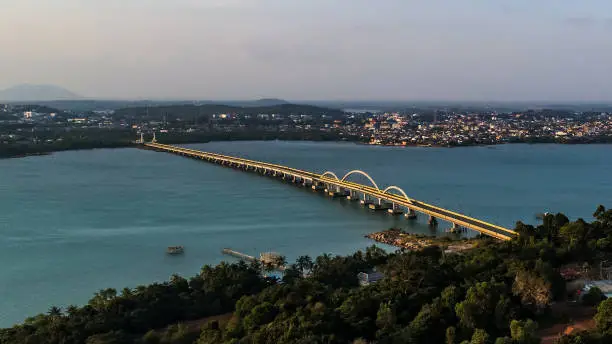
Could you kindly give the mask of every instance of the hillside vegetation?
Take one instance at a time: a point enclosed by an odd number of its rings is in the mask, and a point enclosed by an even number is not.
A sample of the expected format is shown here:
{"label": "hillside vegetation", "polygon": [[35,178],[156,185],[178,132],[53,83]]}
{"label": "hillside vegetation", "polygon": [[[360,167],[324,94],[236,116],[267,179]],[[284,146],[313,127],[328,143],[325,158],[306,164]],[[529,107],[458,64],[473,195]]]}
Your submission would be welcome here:
{"label": "hillside vegetation", "polygon": [[[84,307],[51,308],[48,313],[35,316],[12,328],[0,330],[0,344],[28,343],[87,344],[116,343],[246,343],[370,343],[523,344],[540,343],[536,329],[561,321],[572,315],[551,312],[552,305],[565,303],[568,295],[561,269],[569,264],[599,266],[599,261],[612,258],[612,211],[600,206],[594,214],[596,220],[591,223],[580,220],[571,222],[563,214],[547,215],[538,227],[517,223],[516,229],[521,237],[509,242],[499,242],[484,238],[475,249],[458,254],[445,254],[441,248],[434,246],[420,251],[387,253],[375,247],[344,257],[324,254],[313,260],[301,256],[286,272],[282,281],[263,276],[259,265],[241,263],[204,266],[199,274],[188,279],[175,275],[167,282],[118,291],[111,289],[100,290]],[[612,343],[612,300],[605,300],[595,288],[583,299],[584,307],[597,307],[595,330],[562,337],[561,344]],[[356,274],[373,268],[385,273],[384,279],[372,285],[359,287]],[[194,332],[191,321],[229,313],[227,321],[212,320]]]}

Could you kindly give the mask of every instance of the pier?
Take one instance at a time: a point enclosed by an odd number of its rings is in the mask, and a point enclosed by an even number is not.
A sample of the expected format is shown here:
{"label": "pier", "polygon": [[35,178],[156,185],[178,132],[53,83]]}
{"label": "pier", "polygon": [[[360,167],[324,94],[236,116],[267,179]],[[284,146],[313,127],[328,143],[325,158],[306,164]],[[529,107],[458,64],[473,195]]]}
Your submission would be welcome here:
{"label": "pier", "polygon": [[246,261],[253,262],[255,262],[259,260],[254,257],[237,251],[235,251],[229,248],[224,248],[222,251],[223,254],[229,255]]}
{"label": "pier", "polygon": [[[309,186],[315,191],[322,191],[334,198],[340,197],[344,198],[359,199],[361,204],[375,210],[404,209],[407,219],[417,219],[416,212],[427,215],[429,219],[428,223],[434,227],[442,220],[449,222],[454,226],[472,230],[502,240],[511,240],[518,235],[515,231],[478,219],[411,198],[400,188],[396,186],[389,186],[385,188],[380,188],[373,178],[363,171],[357,170],[350,171],[341,178],[331,171],[317,173],[293,168],[286,166],[236,157],[152,142],[142,144],[142,148],[165,152],[230,167],[287,181],[294,185]],[[366,178],[371,185],[359,184],[348,179],[355,175],[360,175]]]}
{"label": "pier", "polygon": [[253,256],[248,255],[234,250],[230,248],[225,248],[221,250],[223,254],[229,255],[242,260],[250,262],[258,262],[268,266],[272,266],[275,270],[282,271],[286,269],[286,265],[280,265],[279,261],[282,256],[275,252],[265,252],[261,253],[259,259]]}

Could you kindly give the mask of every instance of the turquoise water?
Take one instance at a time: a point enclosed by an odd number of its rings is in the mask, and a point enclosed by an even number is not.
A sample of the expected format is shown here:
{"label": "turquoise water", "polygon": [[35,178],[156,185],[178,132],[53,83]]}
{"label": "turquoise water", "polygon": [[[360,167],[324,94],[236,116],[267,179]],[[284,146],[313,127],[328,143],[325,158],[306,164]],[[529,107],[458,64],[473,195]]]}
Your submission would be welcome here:
{"label": "turquoise water", "polygon": [[[372,244],[363,234],[397,225],[415,232],[430,233],[423,217],[416,224],[384,214],[373,214],[352,203],[328,198],[263,177],[163,153],[132,149],[61,152],[48,156],[0,160],[0,327],[7,326],[56,305],[83,304],[100,288],[134,286],[167,279],[173,273],[193,276],[203,264],[214,264],[226,258],[220,252],[223,247],[229,247],[251,254],[272,250],[285,254],[291,259],[303,254],[315,256],[321,253],[347,254]],[[612,145],[506,145],[493,147],[441,148],[404,148],[366,146],[343,143],[271,142],[221,142],[188,146],[194,148],[278,163],[318,172],[329,170],[342,174],[352,169],[361,169],[370,173],[380,186],[393,184],[402,187],[410,196],[510,227],[518,220],[535,223],[535,212],[561,211],[572,217],[590,217],[598,204],[612,206]],[[186,254],[179,257],[166,257],[165,248],[170,245],[186,245]]]}

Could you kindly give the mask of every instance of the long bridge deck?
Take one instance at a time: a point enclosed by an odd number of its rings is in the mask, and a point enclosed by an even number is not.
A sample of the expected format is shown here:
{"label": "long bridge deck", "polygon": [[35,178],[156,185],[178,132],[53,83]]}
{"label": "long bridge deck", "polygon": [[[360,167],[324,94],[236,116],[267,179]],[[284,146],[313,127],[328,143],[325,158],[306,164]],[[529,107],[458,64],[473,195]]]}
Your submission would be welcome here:
{"label": "long bridge deck", "polygon": [[[393,208],[397,207],[404,207],[411,211],[416,211],[428,215],[432,218],[438,218],[450,222],[455,225],[474,230],[486,235],[502,240],[510,240],[518,235],[515,231],[452,211],[410,198],[400,187],[390,186],[384,189],[379,188],[373,179],[363,171],[356,170],[348,173],[342,178],[338,178],[333,172],[325,172],[321,174],[292,168],[285,166],[214,153],[201,151],[175,146],[156,143],[144,143],[145,147],[156,150],[176,154],[219,164],[228,165],[278,176],[293,178],[292,180],[315,186],[324,185],[330,189],[335,188],[337,192],[347,192],[351,195],[363,195],[364,201],[368,197],[376,199],[381,203],[386,202],[392,204]],[[346,179],[353,174],[360,174],[368,178],[372,186],[356,183]]]}

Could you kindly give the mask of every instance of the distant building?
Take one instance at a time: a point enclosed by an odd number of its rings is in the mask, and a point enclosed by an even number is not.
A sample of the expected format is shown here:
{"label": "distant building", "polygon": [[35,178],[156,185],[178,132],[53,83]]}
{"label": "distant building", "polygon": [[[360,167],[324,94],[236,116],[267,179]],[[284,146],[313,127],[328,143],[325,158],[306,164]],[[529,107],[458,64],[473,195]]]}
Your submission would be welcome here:
{"label": "distant building", "polygon": [[361,272],[357,275],[359,283],[361,286],[365,286],[378,281],[384,278],[383,274],[379,272],[371,272],[369,273]]}

